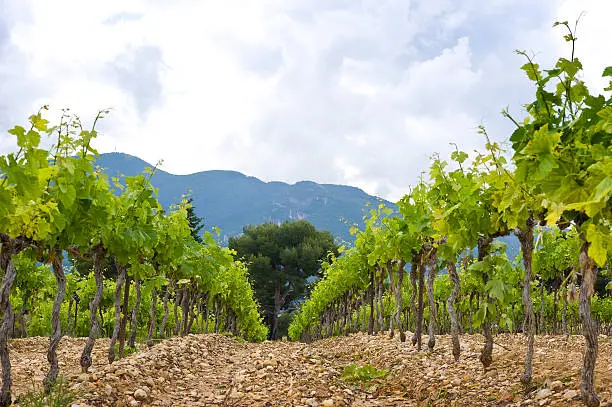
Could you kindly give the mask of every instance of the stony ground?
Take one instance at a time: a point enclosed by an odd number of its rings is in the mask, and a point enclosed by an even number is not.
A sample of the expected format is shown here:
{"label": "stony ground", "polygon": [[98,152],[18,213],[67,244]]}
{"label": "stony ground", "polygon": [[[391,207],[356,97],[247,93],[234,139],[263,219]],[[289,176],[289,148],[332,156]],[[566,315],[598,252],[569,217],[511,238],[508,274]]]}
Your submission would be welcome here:
{"label": "stony ground", "polygon": [[[285,342],[243,343],[222,335],[192,335],[162,342],[150,349],[142,344],[141,351],[107,366],[106,361],[107,340],[97,341],[94,353],[94,365],[89,374],[81,374],[78,359],[85,340],[64,338],[59,349],[62,372],[71,388],[80,395],[72,406],[356,406],[579,406],[579,375],[583,346],[582,336],[569,337],[537,336],[534,363],[534,387],[526,391],[519,383],[522,367],[524,339],[520,335],[496,335],[493,366],[485,373],[478,359],[483,337],[476,335],[462,335],[462,357],[458,363],[453,362],[449,336],[440,336],[434,353],[418,352],[409,344],[382,335],[372,336],[356,334],[349,337],[327,339],[310,344]],[[42,381],[46,367],[45,350],[48,338],[30,338],[11,341],[15,394],[23,394]],[[612,338],[601,336],[597,372],[597,388],[603,405],[612,405]],[[344,367],[352,363],[390,370],[385,378],[359,382],[348,382],[340,378]]]}

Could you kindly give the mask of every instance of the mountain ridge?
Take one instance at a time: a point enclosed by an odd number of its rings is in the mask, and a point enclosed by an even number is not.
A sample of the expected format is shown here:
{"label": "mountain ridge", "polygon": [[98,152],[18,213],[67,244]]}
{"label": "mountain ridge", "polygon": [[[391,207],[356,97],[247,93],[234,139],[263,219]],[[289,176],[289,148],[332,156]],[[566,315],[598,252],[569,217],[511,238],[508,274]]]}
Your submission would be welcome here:
{"label": "mountain ridge", "polygon": [[[335,184],[322,184],[307,180],[297,182],[292,184],[280,181],[267,181],[232,170],[211,170],[182,175],[174,175],[157,167],[151,181],[154,187],[158,188],[160,204],[167,209],[171,204],[180,202],[182,195],[190,191],[196,214],[204,219],[207,228],[215,225],[221,229],[221,240],[227,242],[228,238],[241,233],[244,226],[262,223],[267,221],[278,222],[295,219],[306,219],[319,229],[328,230],[341,241],[353,242],[354,238],[349,232],[350,225],[356,224],[361,226],[363,222],[362,217],[369,205],[374,206],[381,202],[388,206],[395,207],[392,202],[367,194],[358,187]],[[123,153],[102,153],[96,162],[110,176],[126,175],[131,176],[141,173],[145,167],[156,167],[139,158]]]}
{"label": "mountain ridge", "polygon": [[233,170],[206,170],[184,174],[174,174],[157,167],[138,157],[127,153],[117,152],[101,153],[99,159],[95,162],[99,165],[102,163],[108,163],[110,157],[116,157],[128,161],[132,161],[131,165],[138,163],[143,168],[136,169],[133,175],[137,173],[141,173],[145,167],[156,168],[155,173],[162,173],[168,176],[179,177],[189,177],[194,176],[220,174],[237,176],[241,178],[251,179],[264,184],[280,184],[290,186],[295,186],[299,184],[309,184],[326,187],[339,187],[345,189],[352,189],[369,196],[389,203],[394,206],[394,204],[383,198],[368,194],[360,188],[350,185],[327,183],[320,183],[310,180],[302,180],[292,183],[274,180],[270,181],[265,181],[255,176],[245,174],[239,171]]}

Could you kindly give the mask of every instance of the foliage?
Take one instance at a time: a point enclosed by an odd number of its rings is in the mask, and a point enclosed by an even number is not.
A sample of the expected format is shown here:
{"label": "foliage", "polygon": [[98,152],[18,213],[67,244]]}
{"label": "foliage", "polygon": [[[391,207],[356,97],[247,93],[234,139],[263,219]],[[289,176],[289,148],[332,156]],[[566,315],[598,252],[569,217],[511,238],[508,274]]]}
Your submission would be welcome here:
{"label": "foliage", "polygon": [[493,242],[492,247],[493,251],[486,256],[483,260],[473,263],[467,268],[470,272],[479,279],[483,278],[481,273],[486,272],[490,275],[483,288],[494,301],[492,302],[484,302],[480,309],[475,313],[473,322],[475,327],[480,327],[484,321],[488,318],[492,320],[499,320],[500,326],[505,329],[509,330],[513,330],[513,321],[509,315],[503,311],[508,309],[511,302],[517,300],[518,292],[512,292],[510,283],[513,274],[516,274],[505,256],[505,244],[498,242]]}
{"label": "foliage", "polygon": [[[518,126],[510,138],[513,151],[512,166],[508,165],[505,151],[497,144],[490,141],[484,127],[478,131],[487,139],[486,152],[471,156],[457,148],[448,161],[434,155],[429,170],[429,182],[422,180],[397,203],[402,217],[383,220],[373,211],[363,230],[353,230],[357,236],[355,247],[326,267],[325,279],[318,282],[307,301],[303,304],[290,329],[290,336],[295,339],[319,323],[321,315],[347,293],[363,292],[372,287],[368,277],[371,267],[379,267],[389,260],[419,261],[416,255],[427,247],[438,252],[439,260],[457,262],[462,254],[470,265],[468,274],[463,276],[462,293],[478,297],[473,323],[478,326],[489,316],[505,329],[513,329],[512,319],[504,310],[521,302],[519,286],[521,268],[513,267],[501,253],[497,242],[485,245],[478,262],[468,260],[474,248],[488,239],[506,235],[532,218],[549,226],[535,230],[539,236],[534,259],[535,272],[547,282],[559,278],[559,283],[569,284],[570,271],[578,269],[578,253],[584,242],[588,242],[588,254],[604,272],[611,246],[610,223],[612,168],[611,124],[612,99],[608,96],[592,96],[580,78],[581,63],[572,53],[572,59],[560,58],[554,69],[544,71],[524,52],[527,62],[522,68],[536,87],[536,100],[527,106],[528,118],[518,122],[506,111],[502,112]],[[599,280],[606,286],[608,279],[602,271]],[[458,307],[466,309],[464,297],[459,299]],[[605,68],[604,77],[612,76],[612,68]],[[445,294],[450,294],[450,286],[445,284]],[[573,45],[575,38],[570,34],[567,38]],[[481,294],[491,299],[483,302]],[[344,258],[360,259],[351,262]]]}
{"label": "foliage", "polygon": [[534,269],[543,279],[547,280],[555,278],[560,276],[565,278],[568,271],[578,269],[578,258],[580,247],[580,243],[578,235],[575,229],[571,229],[565,233],[556,229],[543,230],[539,239],[540,245],[534,256]]}
{"label": "foliage", "polygon": [[[123,349],[123,355],[125,356],[133,354],[140,352],[139,351],[138,347],[125,346]],[[114,347],[115,353],[119,354],[119,344],[116,344]]]}
{"label": "foliage", "polygon": [[[398,312],[408,316],[402,328],[414,327],[413,342],[419,346],[423,319],[429,319],[430,349],[435,345],[436,325],[457,327],[455,310],[459,310],[460,323],[469,330],[482,326],[486,342],[480,358],[485,368],[490,365],[493,344],[492,331],[527,329],[529,343],[533,344],[534,317],[538,319],[540,332],[559,331],[558,317],[581,324],[587,343],[583,379],[582,396],[590,407],[599,404],[593,389],[593,375],[597,346],[597,330],[610,329],[609,278],[609,260],[612,249],[610,217],[612,208],[612,99],[609,94],[592,96],[580,74],[583,65],[574,55],[576,39],[567,22],[554,24],[566,27],[570,33],[564,37],[572,46],[571,58],[560,58],[553,69],[541,69],[526,52],[518,52],[528,61],[521,67],[535,86],[535,100],[526,106],[527,118],[515,120],[507,110],[502,113],[517,126],[509,139],[513,150],[508,152],[490,139],[484,126],[478,129],[486,140],[485,152],[465,153],[457,147],[447,161],[434,154],[429,169],[429,179],[423,179],[397,203],[401,216],[382,219],[383,208],[371,211],[363,229],[352,228],[357,237],[355,247],[324,265],[325,277],[317,282],[309,297],[301,306],[289,329],[290,338],[307,340],[359,330],[377,331],[395,327]],[[512,233],[520,237],[523,264],[513,264],[505,257],[503,244],[494,240]],[[431,291],[431,278],[444,268],[454,271],[459,264],[464,272],[438,278]],[[528,345],[525,376],[527,383],[531,378],[532,345]],[[423,286],[427,267],[429,305],[423,314]],[[402,293],[396,292],[405,272],[403,264],[410,265],[410,285],[401,284]],[[574,303],[578,276],[581,280],[580,307]],[[607,67],[602,76],[612,78],[612,67]],[[532,264],[539,281],[533,284]],[[461,351],[454,334],[454,350]],[[533,302],[538,308],[535,317],[531,310]],[[403,307],[404,299],[411,301],[408,307]],[[534,234],[538,237],[534,248],[532,239]],[[604,91],[612,91],[612,81]],[[458,290],[459,297],[450,296]]]}
{"label": "foliage", "polygon": [[[591,95],[580,75],[582,64],[574,55],[575,38],[571,30],[566,39],[572,43],[572,59],[560,58],[553,69],[543,70],[525,52],[519,51],[528,61],[521,67],[536,87],[536,100],[527,105],[528,117],[519,122],[511,118],[517,126],[510,139],[514,152],[513,160],[516,165],[515,177],[520,184],[536,186],[533,191],[546,213],[546,220],[551,226],[560,220],[574,223],[589,244],[588,255],[602,268],[612,250],[609,220],[612,208],[612,204],[609,199],[612,192],[612,97],[600,95]],[[604,70],[603,77],[612,76],[612,71],[609,67]]]}
{"label": "foliage", "polygon": [[193,204],[193,198],[189,197],[186,202],[188,206],[186,207],[187,213],[187,218],[191,232],[191,236],[193,237],[196,242],[201,243],[202,239],[200,232],[204,226],[203,218],[197,216],[195,212],[195,208]]}
{"label": "foliage", "polygon": [[352,382],[362,382],[385,377],[389,373],[389,369],[378,369],[368,364],[360,366],[358,366],[355,364],[349,364],[344,368],[340,378],[345,381]]}
{"label": "foliage", "polygon": [[71,404],[74,399],[76,398],[77,394],[69,389],[66,381],[63,377],[59,377],[55,384],[51,388],[49,392],[46,392],[42,389],[38,389],[21,396],[16,402],[21,407],[65,407]]}
{"label": "foliage", "polygon": [[321,262],[329,252],[337,252],[337,248],[330,233],[325,231],[317,231],[306,219],[295,222],[285,222],[281,224],[267,223],[256,226],[245,227],[243,236],[230,239],[229,247],[236,252],[236,257],[244,260],[248,263],[249,278],[253,285],[256,297],[263,308],[265,320],[271,328],[272,339],[284,335],[277,331],[277,321],[279,314],[288,311],[294,300],[304,296],[307,280],[312,277],[317,276],[321,266]]}
{"label": "foliage", "polygon": [[[44,385],[48,388],[55,381],[59,368],[56,351],[64,327],[74,334],[91,336],[81,358],[81,366],[86,370],[96,335],[112,333],[113,344],[130,319],[129,341],[141,332],[147,331],[147,339],[167,336],[166,326],[158,333],[158,318],[173,323],[174,333],[204,332],[200,319],[214,320],[214,330],[226,329],[251,340],[264,340],[268,331],[262,323],[244,265],[233,260],[230,250],[219,247],[209,232],[198,243],[193,237],[188,214],[190,205],[185,199],[165,213],[157,198],[157,191],[150,183],[154,170],[148,169],[135,176],[108,179],[93,163],[98,154],[91,144],[97,136],[95,125],[107,112],[99,112],[90,131],[85,129],[78,117],[64,113],[58,126],[50,126],[41,112],[29,117],[30,129],[17,125],[8,132],[17,138],[18,151],[0,157],[0,271],[3,275],[0,313],[4,317],[3,327],[11,326],[11,300],[21,304],[13,335],[52,334],[47,355],[51,367]],[[180,317],[170,318],[165,307],[154,306],[152,297],[164,290],[166,307],[171,296],[175,306],[182,308]],[[3,371],[4,386],[0,392],[0,406],[10,403],[10,370]],[[66,277],[64,252],[69,252],[74,266]],[[129,302],[131,284],[138,288],[139,296]],[[6,341],[10,331],[5,328],[0,331],[0,340]],[[151,310],[143,315],[140,304],[150,304]],[[0,346],[4,360],[8,358],[7,346]],[[109,361],[114,360],[114,347],[109,348]],[[47,136],[52,142],[40,143]]]}

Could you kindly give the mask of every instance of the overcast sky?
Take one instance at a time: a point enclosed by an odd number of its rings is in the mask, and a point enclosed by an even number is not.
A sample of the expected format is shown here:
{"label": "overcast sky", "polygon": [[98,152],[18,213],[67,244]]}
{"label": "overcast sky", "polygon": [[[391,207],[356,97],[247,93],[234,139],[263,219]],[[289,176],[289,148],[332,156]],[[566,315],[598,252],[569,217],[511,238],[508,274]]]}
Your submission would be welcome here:
{"label": "overcast sky", "polygon": [[152,163],[164,159],[163,170],[180,174],[215,169],[236,170],[262,179],[292,182],[303,180],[352,185],[391,200],[399,199],[427,168],[431,153],[449,154],[451,141],[469,151],[484,144],[475,127],[484,123],[494,140],[507,140],[511,127],[498,113],[505,107],[522,117],[521,106],[531,100],[533,91],[519,68],[524,61],[512,51],[522,49],[534,51],[543,66],[570,52],[559,28],[551,28],[554,20],[575,20],[582,11],[586,12],[578,28],[578,55],[585,66],[585,79],[599,91],[604,83],[599,76],[606,65],[612,65],[611,0],[178,0],[172,1],[0,0],[0,154],[15,150],[14,140],[5,132],[15,124],[22,123],[44,103],[52,106],[51,121],[59,117],[58,109],[68,107],[89,123],[99,108],[113,107],[111,115],[103,121],[97,146],[101,152],[126,152]]}

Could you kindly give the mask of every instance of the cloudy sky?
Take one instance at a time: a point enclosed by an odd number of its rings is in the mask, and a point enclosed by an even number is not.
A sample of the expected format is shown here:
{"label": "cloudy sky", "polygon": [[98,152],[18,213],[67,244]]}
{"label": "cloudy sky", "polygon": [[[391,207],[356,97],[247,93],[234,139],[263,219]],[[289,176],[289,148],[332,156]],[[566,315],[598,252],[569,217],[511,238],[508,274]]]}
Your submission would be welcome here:
{"label": "cloudy sky", "polygon": [[302,180],[353,185],[393,201],[401,197],[427,167],[431,153],[449,154],[451,141],[469,151],[484,144],[475,127],[484,123],[494,140],[506,140],[512,127],[498,114],[505,106],[521,117],[521,105],[531,100],[532,90],[519,68],[524,61],[512,52],[516,49],[532,50],[543,65],[569,52],[560,28],[551,28],[554,20],[574,20],[584,11],[578,30],[578,55],[585,66],[585,78],[591,85],[602,88],[601,72],[606,65],[612,65],[611,26],[612,0],[189,0],[162,1],[0,0],[0,154],[15,150],[14,140],[5,132],[44,104],[52,105],[51,121],[59,117],[58,110],[67,107],[89,123],[99,108],[112,107],[112,114],[103,121],[97,146],[101,152],[127,152],[153,163],[163,158],[165,171],[181,174],[213,169],[237,170],[262,179],[292,182]]}

